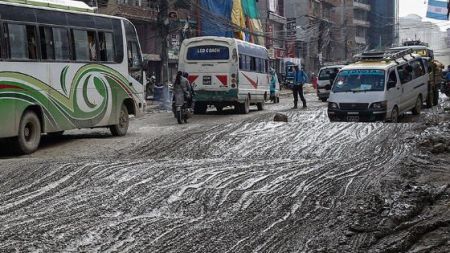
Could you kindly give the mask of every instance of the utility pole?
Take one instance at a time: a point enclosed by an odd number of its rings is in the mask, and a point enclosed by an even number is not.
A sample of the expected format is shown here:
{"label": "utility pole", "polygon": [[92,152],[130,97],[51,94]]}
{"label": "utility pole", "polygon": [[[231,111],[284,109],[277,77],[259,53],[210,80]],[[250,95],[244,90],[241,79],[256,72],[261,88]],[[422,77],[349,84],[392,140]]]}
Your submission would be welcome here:
{"label": "utility pole", "polygon": [[168,43],[169,27],[168,8],[169,10],[168,0],[159,0],[159,6],[158,21],[159,33],[161,37],[161,61],[162,65],[160,74],[162,83],[166,85],[169,81],[168,50]]}

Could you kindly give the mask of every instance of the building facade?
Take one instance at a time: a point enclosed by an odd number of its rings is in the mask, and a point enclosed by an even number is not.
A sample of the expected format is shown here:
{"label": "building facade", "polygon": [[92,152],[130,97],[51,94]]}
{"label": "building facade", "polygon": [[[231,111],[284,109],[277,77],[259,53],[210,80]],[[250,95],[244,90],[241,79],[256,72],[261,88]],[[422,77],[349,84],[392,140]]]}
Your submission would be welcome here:
{"label": "building facade", "polygon": [[265,37],[266,47],[269,51],[270,56],[273,61],[273,67],[278,73],[282,72],[281,67],[281,63],[282,59],[286,57],[286,38],[287,28],[286,30],[287,20],[284,11],[284,0],[258,0],[257,4],[259,11],[260,17],[265,33]]}
{"label": "building facade", "polygon": [[368,31],[368,43],[370,49],[381,49],[388,48],[393,46],[398,45],[399,34],[399,4],[398,0],[369,0],[371,8],[369,15],[370,27]]}

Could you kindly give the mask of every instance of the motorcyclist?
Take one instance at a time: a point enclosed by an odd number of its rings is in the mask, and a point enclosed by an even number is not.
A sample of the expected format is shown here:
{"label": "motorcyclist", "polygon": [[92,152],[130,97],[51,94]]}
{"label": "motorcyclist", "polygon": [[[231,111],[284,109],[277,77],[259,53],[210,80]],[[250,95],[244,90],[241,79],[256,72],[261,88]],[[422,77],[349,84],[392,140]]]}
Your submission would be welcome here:
{"label": "motorcyclist", "polygon": [[179,71],[178,70],[176,77],[173,87],[174,106],[183,106],[185,101],[186,100],[190,99],[190,93],[188,90],[188,83],[189,83],[187,79],[183,77],[183,72]]}
{"label": "motorcyclist", "polygon": [[189,93],[189,95],[187,101],[188,107],[192,107],[193,101],[194,90],[192,84],[188,81],[189,74],[186,72],[183,73],[183,78],[185,78],[187,85],[187,89]]}

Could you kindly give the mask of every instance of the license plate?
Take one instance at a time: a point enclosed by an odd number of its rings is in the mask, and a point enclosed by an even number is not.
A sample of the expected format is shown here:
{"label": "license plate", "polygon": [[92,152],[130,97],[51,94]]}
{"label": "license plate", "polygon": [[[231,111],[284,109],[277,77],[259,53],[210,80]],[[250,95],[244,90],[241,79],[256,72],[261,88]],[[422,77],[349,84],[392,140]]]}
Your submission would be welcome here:
{"label": "license plate", "polygon": [[203,85],[211,85],[211,76],[203,76]]}
{"label": "license plate", "polygon": [[358,122],[359,120],[359,116],[347,116],[347,121],[350,122]]}

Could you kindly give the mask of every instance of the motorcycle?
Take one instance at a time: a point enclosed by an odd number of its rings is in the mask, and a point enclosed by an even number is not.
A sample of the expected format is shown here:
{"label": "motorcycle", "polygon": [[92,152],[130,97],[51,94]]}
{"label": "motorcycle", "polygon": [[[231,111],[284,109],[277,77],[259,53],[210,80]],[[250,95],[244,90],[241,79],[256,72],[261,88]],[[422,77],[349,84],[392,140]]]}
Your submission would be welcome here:
{"label": "motorcycle", "polygon": [[187,122],[187,120],[191,117],[193,113],[192,109],[188,104],[188,99],[184,99],[183,103],[179,103],[181,102],[179,100],[177,104],[176,98],[175,100],[174,98],[172,105],[172,109],[174,116],[177,120],[178,124],[188,123]]}

